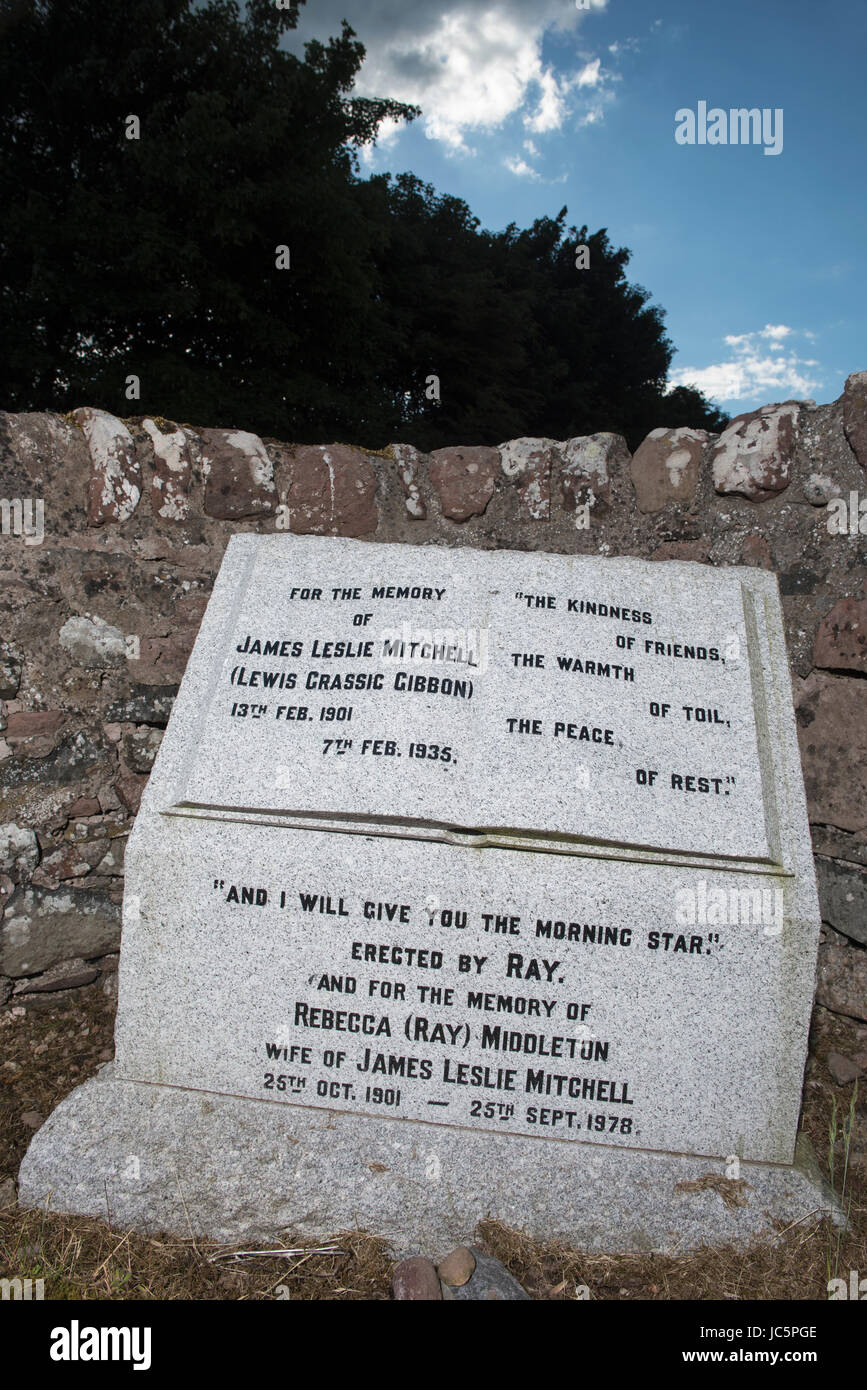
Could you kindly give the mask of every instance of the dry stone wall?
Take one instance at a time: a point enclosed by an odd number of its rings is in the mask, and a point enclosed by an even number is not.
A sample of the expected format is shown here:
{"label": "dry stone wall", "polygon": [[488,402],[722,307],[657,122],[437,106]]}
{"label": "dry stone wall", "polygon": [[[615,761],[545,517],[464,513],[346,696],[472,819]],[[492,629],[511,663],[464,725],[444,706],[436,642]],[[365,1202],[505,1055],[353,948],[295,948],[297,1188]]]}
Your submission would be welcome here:
{"label": "dry stone wall", "polygon": [[780,582],[825,929],[817,981],[817,1008],[849,1022],[849,1068],[867,1070],[867,420],[867,371],[849,377],[843,397],[828,406],[790,400],[738,417],[720,437],[691,429],[654,429],[632,457],[623,438],[606,432],[570,440],[530,439],[421,452],[404,443],[377,452],[344,443],[307,446],[260,438],[242,429],[202,428],[158,418],[119,419],[92,408],[57,414],[0,415],[0,1007],[91,985],[111,990],[119,945],[124,847],[229,536],[236,531],[280,531],[430,544],[692,560],[704,565],[753,564],[776,572]]}

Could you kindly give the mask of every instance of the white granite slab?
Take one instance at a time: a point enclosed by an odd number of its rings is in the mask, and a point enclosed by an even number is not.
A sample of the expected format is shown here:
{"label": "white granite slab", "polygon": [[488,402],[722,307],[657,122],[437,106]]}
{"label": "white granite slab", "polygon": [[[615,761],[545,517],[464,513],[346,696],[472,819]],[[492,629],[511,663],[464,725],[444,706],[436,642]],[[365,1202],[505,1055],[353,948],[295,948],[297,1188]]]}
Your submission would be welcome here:
{"label": "white granite slab", "polygon": [[[671,1182],[633,1206],[626,1194],[642,1172],[696,1173],[695,1163],[780,1165],[791,1174],[813,990],[819,915],[776,580],[762,571],[529,554],[461,552],[316,539],[238,536],[230,544],[127,848],[116,1063],[111,1078],[73,1095],[37,1135],[22,1169],[22,1199],[34,1204],[59,1191],[74,1210],[96,1210],[92,1121],[95,1107],[111,1163],[124,1146],[155,1173],[166,1132],[182,1120],[197,1130],[175,1138],[171,1152],[184,1166],[185,1199],[209,1229],[244,1234],[313,1202],[308,1157],[333,1128],[341,1135],[329,1167],[329,1217],[350,1213],[374,1131],[405,1160],[423,1135],[466,1158],[461,1189],[529,1229],[560,1229],[542,1215],[552,1163],[573,1173],[577,1193],[604,1173],[619,1193],[608,1214],[612,1245],[677,1221]],[[536,1176],[516,1205],[499,1201],[498,1155],[526,1164],[537,1153]],[[139,1225],[172,1208],[151,1186],[123,1188],[124,1220]],[[382,643],[408,641],[427,623],[443,660],[391,660]],[[394,1183],[364,1184],[364,1212],[394,1231]],[[203,1142],[210,1115],[220,1134],[242,1124],[250,1142],[238,1152]],[[260,1213],[238,1207],[235,1166],[250,1165]],[[300,1146],[297,1169],[267,1160],[266,1136]],[[323,674],[365,677],[359,689],[317,690]],[[757,1190],[791,1199],[767,1168],[753,1168]],[[395,685],[396,676],[428,682],[420,693]],[[250,683],[253,672],[268,672],[281,687]],[[336,642],[374,644],[336,655]]]}
{"label": "white granite slab", "polygon": [[163,819],[127,848],[126,872],[139,894],[126,907],[116,1040],[118,1077],[259,1099],[587,1143],[782,1162],[792,1161],[813,984],[812,925],[801,913],[794,879],[534,853],[172,818]]}
{"label": "white granite slab", "polygon": [[194,737],[177,764],[170,794],[177,809],[270,813],[297,824],[339,818],[360,828],[449,839],[483,835],[489,843],[588,841],[635,853],[648,850],[776,863],[780,850],[772,780],[762,776],[762,727],[754,711],[753,682],[761,673],[756,625],[764,618],[738,572],[692,566],[688,584],[669,567],[628,560],[393,546],[304,538],[237,536],[232,539],[198,646],[208,665]]}

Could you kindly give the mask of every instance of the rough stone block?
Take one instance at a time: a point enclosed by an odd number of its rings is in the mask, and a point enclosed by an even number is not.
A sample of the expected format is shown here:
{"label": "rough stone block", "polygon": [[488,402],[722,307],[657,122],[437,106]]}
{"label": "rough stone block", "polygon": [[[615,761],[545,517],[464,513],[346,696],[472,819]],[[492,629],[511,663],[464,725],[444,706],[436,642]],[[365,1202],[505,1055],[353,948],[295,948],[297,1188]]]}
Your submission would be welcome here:
{"label": "rough stone block", "polygon": [[861,467],[867,469],[867,370],[850,374],[846,381],[843,400],[844,433]]}
{"label": "rough stone block", "polygon": [[191,504],[190,494],[193,483],[192,443],[187,431],[171,422],[160,422],[170,427],[164,431],[152,418],[146,418],[142,423],[152,442],[154,457],[154,474],[151,487],[151,506],[154,515],[164,520],[185,521],[189,515]]}
{"label": "rough stone block", "polygon": [[378,522],[375,473],[368,457],[359,450],[337,444],[326,446],[306,446],[298,448],[289,464],[289,481],[283,505],[284,521],[280,528],[297,534],[318,535],[363,536],[375,532]]}
{"label": "rough stone block", "polygon": [[6,908],[0,930],[0,973],[15,978],[38,974],[56,965],[58,961],[77,957],[94,958],[117,949],[120,937],[120,908],[106,894],[65,888],[54,891],[35,888],[16,894]]}
{"label": "rough stone block", "polygon": [[840,600],[825,617],[818,628],[814,646],[814,663],[816,667],[833,670],[848,670],[867,675],[867,599],[856,599],[851,597]]}
{"label": "rough stone block", "polygon": [[70,417],[83,432],[89,449],[91,462],[88,501],[88,521],[91,526],[100,526],[106,523],[123,523],[131,517],[140,500],[142,484],[141,468],[137,460],[133,438],[126,426],[121,420],[105,411],[86,407],[74,411]]}
{"label": "rough stone block", "polygon": [[715,447],[712,460],[714,485],[717,492],[723,494],[739,494],[753,501],[763,501],[788,487],[798,439],[799,402],[787,402],[783,404],[763,406],[760,410],[736,417],[722,435]]}
{"label": "rough stone block", "polygon": [[202,469],[206,478],[204,510],[207,515],[222,520],[230,520],[269,514],[275,512],[278,501],[271,460],[259,436],[244,431],[221,429],[206,429],[201,432],[202,446]]}
{"label": "rough stone block", "polygon": [[660,427],[649,434],[632,459],[631,471],[639,509],[646,513],[654,513],[663,509],[669,502],[691,501],[694,497],[699,476],[704,445],[709,437],[705,431],[680,428],[669,430]]}
{"label": "rough stone block", "polygon": [[572,510],[589,502],[591,506],[599,502],[608,503],[611,498],[611,485],[614,477],[624,471],[631,460],[631,455],[624,439],[620,435],[604,432],[590,436],[573,438],[560,444],[559,451],[563,461],[561,472],[561,486],[565,509]]}
{"label": "rough stone block", "polygon": [[864,719],[864,692],[862,683],[855,679],[813,672],[801,685],[796,698],[798,733],[811,822],[856,832],[867,831],[867,730]]}
{"label": "rough stone block", "polygon": [[499,445],[502,471],[516,485],[523,515],[532,520],[550,520],[551,484],[552,469],[559,460],[558,446],[552,439],[521,438]]}
{"label": "rough stone block", "polygon": [[494,493],[496,479],[500,470],[500,458],[497,450],[485,447],[463,448],[454,447],[434,451],[430,457],[430,480],[439,497],[443,515],[450,520],[461,522],[484,513]]}

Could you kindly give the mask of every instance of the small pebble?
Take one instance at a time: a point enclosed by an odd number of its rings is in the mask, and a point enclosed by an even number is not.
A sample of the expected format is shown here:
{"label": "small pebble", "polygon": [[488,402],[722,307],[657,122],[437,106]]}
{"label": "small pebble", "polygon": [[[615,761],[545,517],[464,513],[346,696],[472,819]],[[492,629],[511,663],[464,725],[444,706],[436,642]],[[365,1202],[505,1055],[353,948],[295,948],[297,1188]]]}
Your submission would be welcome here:
{"label": "small pebble", "polygon": [[804,496],[810,504],[817,507],[826,506],[831,499],[841,495],[841,489],[829,476],[812,473],[804,485]]}
{"label": "small pebble", "polygon": [[436,1268],[430,1260],[420,1256],[415,1256],[398,1263],[393,1276],[393,1288],[395,1301],[442,1301],[442,1290]]}
{"label": "small pebble", "polygon": [[454,1250],[440,1262],[437,1272],[444,1284],[454,1287],[460,1287],[468,1282],[476,1268],[476,1260],[471,1250],[461,1245]]}
{"label": "small pebble", "polygon": [[475,1249],[473,1253],[476,1264],[473,1274],[466,1284],[454,1289],[455,1301],[522,1301],[531,1299],[528,1294],[498,1260]]}

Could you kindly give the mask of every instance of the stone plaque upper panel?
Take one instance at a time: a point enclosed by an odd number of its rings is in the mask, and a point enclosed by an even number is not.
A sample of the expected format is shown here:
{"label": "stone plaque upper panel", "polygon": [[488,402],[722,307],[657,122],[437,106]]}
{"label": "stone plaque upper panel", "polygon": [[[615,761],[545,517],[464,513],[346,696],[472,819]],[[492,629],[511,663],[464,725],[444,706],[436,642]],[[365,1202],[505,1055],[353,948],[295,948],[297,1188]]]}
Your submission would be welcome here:
{"label": "stone plaque upper panel", "polygon": [[760,607],[733,573],[628,560],[371,544],[332,539],[246,536],[233,538],[195,652],[211,674],[180,689],[179,702],[196,698],[198,738],[175,776],[171,809],[184,813],[251,813],[354,829],[445,838],[474,833],[505,840],[603,846],[770,863],[778,858],[772,760],[767,741]]}

